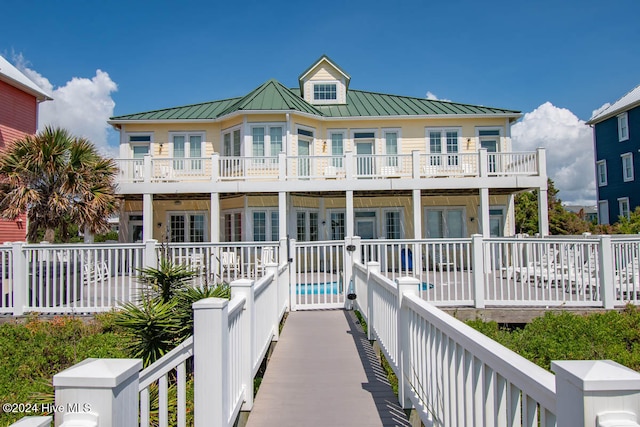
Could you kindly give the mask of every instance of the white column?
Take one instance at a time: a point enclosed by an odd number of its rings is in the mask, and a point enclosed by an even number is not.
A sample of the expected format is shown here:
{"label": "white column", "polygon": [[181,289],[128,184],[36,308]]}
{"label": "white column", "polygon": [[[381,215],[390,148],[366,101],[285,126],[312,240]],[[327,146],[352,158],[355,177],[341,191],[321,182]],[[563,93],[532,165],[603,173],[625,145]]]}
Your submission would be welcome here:
{"label": "white column", "polygon": [[541,236],[548,236],[549,234],[548,209],[547,190],[546,188],[542,189],[541,187],[538,192],[538,212],[539,232]]}
{"label": "white column", "polygon": [[610,360],[593,360],[589,361],[551,361],[551,370],[555,372],[556,390],[557,425],[564,427],[629,426],[637,426],[640,421],[640,373],[630,369]]}
{"label": "white column", "polygon": [[60,426],[64,420],[70,425],[92,425],[90,424],[73,424],[87,419],[86,413],[91,413],[96,416],[100,426],[132,426],[138,424],[139,406],[139,372],[142,367],[142,359],[86,359],[81,362],[53,376],[53,385],[55,389],[55,400],[56,408],[64,408],[64,412],[55,411],[55,425]]}
{"label": "white column", "polygon": [[507,208],[506,219],[508,224],[508,228],[507,235],[512,236],[516,234],[515,223],[515,194],[509,194],[507,198]]}
{"label": "white column", "polygon": [[347,190],[346,193],[345,219],[345,236],[353,237],[355,232],[354,211],[353,194],[353,190]]}
{"label": "white column", "polygon": [[422,218],[421,193],[421,189],[414,189],[412,193],[413,214],[414,230],[414,239],[422,239]]}
{"label": "white column", "polygon": [[210,242],[220,242],[220,206],[219,193],[213,191],[210,195]]}
{"label": "white column", "polygon": [[490,237],[490,225],[489,192],[488,188],[480,188],[480,206],[481,228],[480,233],[486,238]]}
{"label": "white column", "polygon": [[287,237],[287,192],[279,192],[278,195],[279,220],[279,238],[282,239]]}
{"label": "white column", "polygon": [[153,194],[143,194],[143,241],[153,239]]}

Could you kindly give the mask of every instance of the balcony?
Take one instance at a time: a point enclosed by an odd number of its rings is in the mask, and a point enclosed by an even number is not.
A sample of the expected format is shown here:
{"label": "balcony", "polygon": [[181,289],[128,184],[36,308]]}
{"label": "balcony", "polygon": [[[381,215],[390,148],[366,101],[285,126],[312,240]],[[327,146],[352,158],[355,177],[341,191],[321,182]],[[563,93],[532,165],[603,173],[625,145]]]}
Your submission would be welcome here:
{"label": "balcony", "polygon": [[[249,183],[256,185],[261,182],[266,184],[274,182],[286,183],[295,182],[322,181],[330,187],[344,185],[344,181],[365,183],[374,180],[380,184],[380,180],[394,180],[397,186],[399,181],[429,178],[480,178],[503,177],[543,177],[546,182],[544,149],[530,152],[506,152],[490,153],[482,149],[477,152],[469,153],[426,154],[415,150],[410,154],[378,155],[361,155],[348,152],[341,156],[324,155],[318,156],[289,156],[283,153],[274,157],[235,157],[221,156],[215,152],[211,157],[195,158],[174,158],[146,156],[142,159],[115,159],[119,169],[118,181],[123,192],[132,191],[135,184],[193,183],[196,187],[200,187],[197,183],[209,184],[214,182],[224,187],[226,183]],[[191,189],[182,189],[187,192]]]}

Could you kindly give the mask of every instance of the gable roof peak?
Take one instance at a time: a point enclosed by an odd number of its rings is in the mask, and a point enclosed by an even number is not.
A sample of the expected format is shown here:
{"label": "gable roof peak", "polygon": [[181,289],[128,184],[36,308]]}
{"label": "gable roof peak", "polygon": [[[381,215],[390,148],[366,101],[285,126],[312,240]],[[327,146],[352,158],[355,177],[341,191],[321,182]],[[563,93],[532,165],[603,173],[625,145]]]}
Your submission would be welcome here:
{"label": "gable roof peak", "polygon": [[325,54],[323,54],[315,61],[304,71],[300,75],[298,79],[301,85],[304,78],[314,69],[323,62],[327,63],[341,74],[344,76],[346,85],[348,87],[349,82],[351,78],[349,74],[343,69],[334,61]]}

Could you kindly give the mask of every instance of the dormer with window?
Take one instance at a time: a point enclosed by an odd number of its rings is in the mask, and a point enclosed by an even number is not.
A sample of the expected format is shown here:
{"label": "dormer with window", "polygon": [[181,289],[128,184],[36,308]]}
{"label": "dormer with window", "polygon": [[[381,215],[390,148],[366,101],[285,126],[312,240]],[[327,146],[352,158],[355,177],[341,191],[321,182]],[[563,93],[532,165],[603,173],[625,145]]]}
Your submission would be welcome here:
{"label": "dormer with window", "polygon": [[325,55],[324,55],[304,72],[300,75],[299,80],[301,94],[305,101],[311,104],[319,105],[346,104],[346,94],[350,80],[350,76],[344,72],[341,68]]}

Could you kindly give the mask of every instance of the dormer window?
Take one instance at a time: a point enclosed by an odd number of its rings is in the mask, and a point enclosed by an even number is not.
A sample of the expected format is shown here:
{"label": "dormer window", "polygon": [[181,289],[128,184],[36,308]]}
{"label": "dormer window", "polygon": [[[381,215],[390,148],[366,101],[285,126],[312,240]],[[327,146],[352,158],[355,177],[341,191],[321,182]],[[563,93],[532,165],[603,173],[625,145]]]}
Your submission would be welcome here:
{"label": "dormer window", "polygon": [[315,83],[314,86],[314,101],[333,100],[337,99],[337,83]]}

